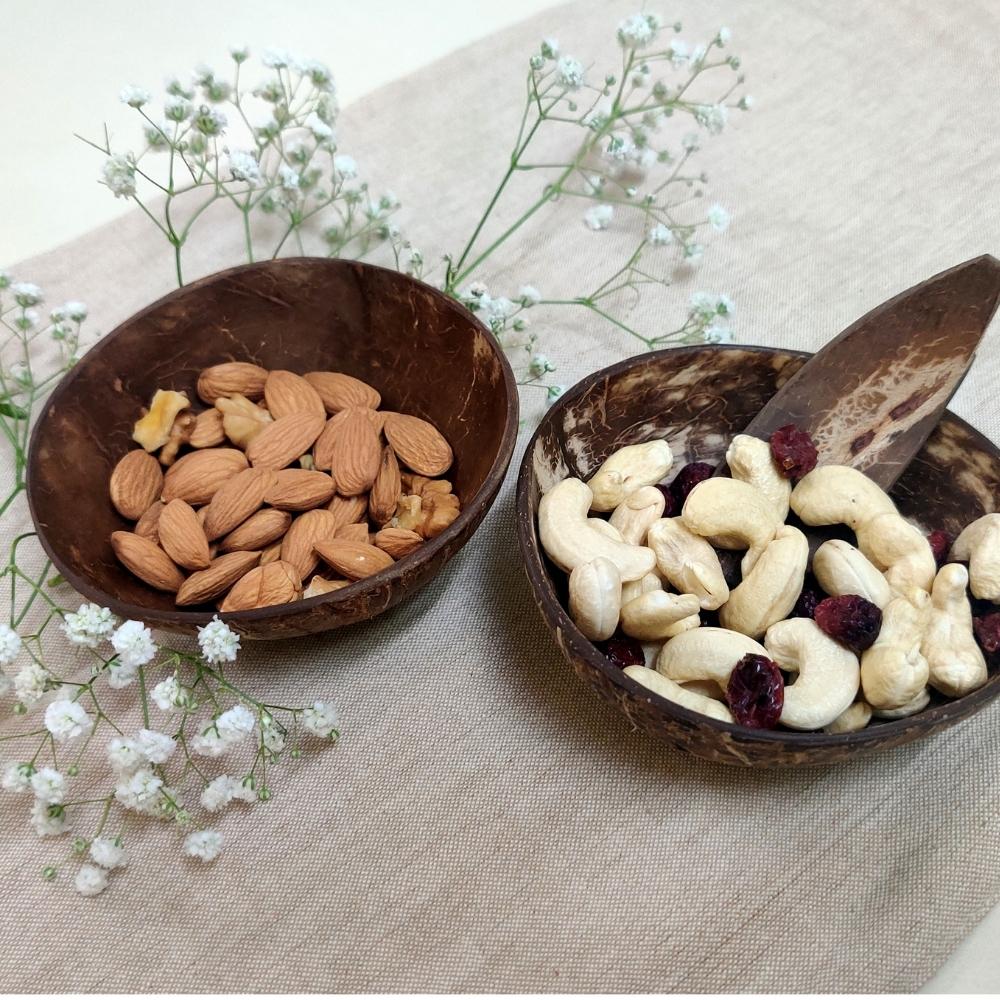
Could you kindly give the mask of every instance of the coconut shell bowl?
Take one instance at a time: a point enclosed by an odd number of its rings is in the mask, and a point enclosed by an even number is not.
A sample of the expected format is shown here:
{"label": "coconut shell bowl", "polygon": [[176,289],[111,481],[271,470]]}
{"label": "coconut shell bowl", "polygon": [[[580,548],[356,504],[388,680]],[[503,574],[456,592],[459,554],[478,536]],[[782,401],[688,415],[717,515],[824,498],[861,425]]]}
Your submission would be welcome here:
{"label": "coconut shell bowl", "polygon": [[218,273],[174,291],[130,318],[92,348],[54,391],[34,428],[29,457],[28,500],[40,541],[57,569],[84,597],[118,614],[175,632],[192,632],[212,619],[215,607],[176,608],[172,594],[158,592],[130,574],[116,559],[109,540],[112,532],[131,529],[109,501],[108,482],[113,467],[132,446],[132,426],[157,389],[183,390],[193,402],[200,370],[227,361],[248,361],[269,369],[342,372],[368,382],[381,393],[384,407],[431,421],[449,441],[455,456],[448,476],[461,503],[461,514],[448,528],[385,570],[336,591],[282,605],[226,614],[223,619],[248,638],[280,639],[320,632],[374,617],[418,591],[470,539],[495,500],[512,456],[518,418],[516,386],[509,366],[491,333],[465,309],[433,288],[394,271],[355,262],[299,258],[251,264]]}
{"label": "coconut shell bowl", "polygon": [[[834,763],[883,748],[894,747],[937,732],[977,712],[1000,693],[1000,670],[994,661],[986,685],[955,701],[934,694],[927,709],[904,719],[874,720],[863,730],[840,734],[751,729],[706,717],[658,696],[626,675],[582,635],[566,611],[566,575],[549,562],[539,544],[536,515],[541,494],[567,475],[587,480],[610,454],[626,445],[666,437],[675,456],[674,473],[690,461],[721,462],[731,437],[743,430],[775,392],[804,364],[807,354],[761,347],[713,346],[666,350],[635,357],[586,377],[549,410],[530,443],[521,464],[517,488],[517,529],[526,571],[536,603],[561,652],[574,671],[605,698],[617,705],[635,726],[697,756],[722,763],[765,767]],[[946,410],[943,418],[890,492],[903,515],[927,530],[938,528],[957,534],[965,525],[995,508],[1000,492],[1000,450],[963,420]]]}

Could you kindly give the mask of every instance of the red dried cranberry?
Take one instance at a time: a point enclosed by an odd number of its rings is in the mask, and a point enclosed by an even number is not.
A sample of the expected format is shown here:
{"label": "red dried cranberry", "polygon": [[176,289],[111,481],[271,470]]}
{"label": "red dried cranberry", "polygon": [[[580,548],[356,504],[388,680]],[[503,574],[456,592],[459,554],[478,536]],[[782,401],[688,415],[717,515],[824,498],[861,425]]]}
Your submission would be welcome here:
{"label": "red dried cranberry", "polygon": [[663,514],[664,518],[673,517],[679,514],[682,505],[672,490],[671,486],[659,484],[656,488],[661,492],[665,499],[665,506]]}
{"label": "red dried cranberry", "polygon": [[945,562],[954,540],[953,536],[949,533],[943,530],[933,530],[927,537],[938,567],[940,568]]}
{"label": "red dried cranberry", "polygon": [[671,484],[672,489],[679,504],[683,504],[691,490],[704,480],[711,478],[715,471],[713,466],[704,462],[692,462],[682,468]]}
{"label": "red dried cranberry", "polygon": [[779,667],[775,662],[761,655],[747,654],[737,664],[730,676],[726,692],[726,698],[734,717],[739,724],[753,728],[770,729],[777,725],[782,711],[784,696],[784,681]]}
{"label": "red dried cranberry", "polygon": [[823,632],[859,654],[873,644],[880,631],[882,620],[882,613],[878,606],[858,595],[846,595],[826,598],[816,606],[814,618],[817,624]]}
{"label": "red dried cranberry", "polygon": [[790,617],[815,618],[816,607],[824,598],[824,593],[817,587],[806,583],[803,588],[797,600]]}
{"label": "red dried cranberry", "polygon": [[974,619],[974,631],[980,645],[985,652],[991,655],[1000,651],[1000,611],[980,617]]}
{"label": "red dried cranberry", "polygon": [[608,659],[616,666],[623,669],[631,665],[645,665],[645,658],[641,643],[637,640],[622,636],[617,636],[596,644],[598,648],[603,654]]}
{"label": "red dried cranberry", "polygon": [[818,454],[816,446],[808,432],[802,430],[792,423],[773,431],[770,440],[771,453],[780,472],[787,478],[802,478],[816,466]]}

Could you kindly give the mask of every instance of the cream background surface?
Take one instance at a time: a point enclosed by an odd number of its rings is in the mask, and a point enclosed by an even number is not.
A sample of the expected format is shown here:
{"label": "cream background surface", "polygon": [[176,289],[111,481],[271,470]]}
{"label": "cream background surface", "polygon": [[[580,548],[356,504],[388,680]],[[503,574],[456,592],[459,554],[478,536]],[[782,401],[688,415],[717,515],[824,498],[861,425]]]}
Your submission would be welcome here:
{"label": "cream background surface", "polygon": [[[511,480],[477,539],[418,599],[371,625],[246,658],[273,693],[332,692],[345,715],[345,743],[284,777],[282,804],[227,823],[232,845],[211,874],[182,865],[167,838],[149,837],[141,865],[85,911],[92,958],[79,962],[80,904],[33,873],[38,848],[14,802],[4,799],[0,872],[11,915],[0,934],[0,982],[16,989],[177,988],[910,989],[924,982],[998,899],[997,708],[932,742],[831,772],[770,776],[721,771],[679,757],[628,731],[622,719],[578,687],[542,630],[511,552]],[[737,301],[740,340],[812,348],[889,295],[959,260],[1000,247],[995,189],[997,16],[988,0],[930,11],[913,1],[884,10],[858,3],[831,8],[818,2],[794,5],[683,4],[667,12],[705,30],[729,22],[760,105],[709,152],[715,195],[733,210],[734,228],[707,259],[696,286],[728,291]],[[242,3],[238,9],[179,3],[157,14],[125,4],[38,3],[7,18],[3,92],[0,122],[19,141],[4,152],[0,204],[6,261],[51,247],[124,209],[93,181],[99,165],[67,132],[98,130],[102,111],[124,129],[116,92],[126,80],[155,86],[164,73],[222,53],[230,40],[283,44],[331,63],[346,101],[543,5],[527,3],[461,5]],[[631,8],[618,2],[561,7],[367,96],[347,111],[340,127],[410,206],[404,216],[426,251],[445,249],[480,206],[505,145],[524,56],[542,34],[557,34],[567,49],[612,55],[612,25]],[[60,298],[86,298],[102,331],[171,287],[164,249],[135,214],[14,270]],[[546,287],[596,270],[595,252],[574,213],[560,210],[560,222],[536,230],[494,271],[498,288],[529,280]],[[568,384],[632,348],[580,317],[552,318],[546,346]],[[927,988],[994,990],[1000,986],[996,911],[959,948]],[[1000,364],[996,329],[953,407],[994,438],[1000,435],[994,388]],[[235,242],[223,233],[196,252],[194,274],[238,261]],[[99,944],[140,911],[160,932],[111,950]],[[687,288],[647,307],[672,319]],[[1,527],[5,540],[23,525],[23,510]],[[456,662],[455,633],[476,636]],[[45,45],[44,80],[29,57]]]}

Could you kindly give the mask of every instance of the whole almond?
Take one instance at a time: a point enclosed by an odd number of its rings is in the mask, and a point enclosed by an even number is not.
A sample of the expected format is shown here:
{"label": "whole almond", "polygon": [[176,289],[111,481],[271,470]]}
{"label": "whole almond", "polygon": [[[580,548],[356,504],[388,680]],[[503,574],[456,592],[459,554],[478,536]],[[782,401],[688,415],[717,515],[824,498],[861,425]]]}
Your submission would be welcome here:
{"label": "whole almond", "polygon": [[323,402],[315,388],[301,376],[292,372],[283,370],[274,370],[269,373],[264,388],[264,397],[268,410],[276,420],[293,413],[302,412],[313,412],[326,420],[326,411]]}
{"label": "whole almond", "polygon": [[247,446],[247,457],[252,465],[277,470],[285,468],[310,449],[324,427],[325,419],[313,413],[299,412],[282,417],[267,425]]}
{"label": "whole almond", "polygon": [[260,565],[266,565],[281,559],[281,553],[282,541],[278,541],[273,543],[262,551],[260,559]]}
{"label": "whole almond", "polygon": [[238,393],[250,399],[259,399],[263,396],[265,383],[268,376],[267,370],[251,363],[241,362],[229,362],[216,365],[203,370],[198,378],[197,389],[199,397],[207,403],[214,403],[217,398]]}
{"label": "whole almond", "polygon": [[253,569],[235,584],[219,607],[222,612],[229,612],[247,610],[292,602],[302,595],[302,582],[297,570],[289,564],[281,560]]}
{"label": "whole almond", "polygon": [[334,480],[324,472],[312,470],[290,468],[276,472],[276,483],[269,489],[264,498],[265,503],[281,510],[299,511],[312,509],[328,502],[334,494],[335,488]]}
{"label": "whole almond", "polygon": [[273,487],[276,477],[275,471],[265,468],[252,468],[243,471],[230,479],[217,491],[208,506],[204,524],[205,534],[209,540],[215,540],[232,531],[258,510],[263,505],[266,492]]}
{"label": "whole almond", "polygon": [[181,606],[186,606],[204,603],[220,595],[256,566],[261,557],[261,553],[253,551],[239,551],[225,554],[213,559],[208,568],[191,574],[177,592],[176,603]]}
{"label": "whole almond", "polygon": [[317,575],[312,577],[308,585],[303,592],[303,599],[321,595],[339,590],[350,585],[350,581],[344,580],[329,580]]}
{"label": "whole almond", "polygon": [[134,533],[150,540],[159,545],[158,522],[165,506],[162,501],[156,500],[140,518],[133,529]]}
{"label": "whole almond", "polygon": [[340,539],[318,541],[314,547],[319,556],[342,576],[352,580],[362,579],[389,567],[395,562],[386,552],[370,544]]}
{"label": "whole almond", "polygon": [[211,562],[208,539],[197,514],[191,506],[183,500],[175,499],[166,505],[159,519],[158,526],[159,544],[171,559],[180,566],[190,570],[199,570],[207,568]]}
{"label": "whole almond", "polygon": [[359,542],[369,543],[369,533],[367,524],[363,523],[354,523],[340,526],[336,531],[334,537],[337,539],[344,539]]}
{"label": "whole almond", "polygon": [[313,510],[305,513],[294,520],[281,542],[280,558],[296,567],[303,579],[316,568],[319,560],[313,547],[317,541],[333,539],[337,530],[336,519],[329,510]]}
{"label": "whole almond", "polygon": [[159,462],[151,454],[138,449],[127,452],[119,461],[112,472],[109,485],[110,498],[117,511],[125,518],[136,521],[149,509],[158,498],[163,488],[164,478]]}
{"label": "whole almond", "polygon": [[[343,411],[339,432],[333,442],[330,458],[333,476],[336,482],[337,492],[345,496],[354,496],[368,491],[372,486],[380,469],[381,449],[378,436],[364,408],[351,408]],[[341,421],[339,414],[335,419]]]}
{"label": "whole almond", "polygon": [[327,508],[334,515],[338,527],[345,524],[357,523],[365,519],[368,507],[368,497],[363,495],[352,497],[343,497],[339,495],[334,495]]}
{"label": "whole almond", "polygon": [[374,544],[395,559],[400,559],[416,550],[423,542],[423,537],[416,532],[406,529],[391,527],[381,529],[375,535]]}
{"label": "whole almond", "polygon": [[130,532],[116,531],[111,534],[111,544],[117,558],[136,576],[155,589],[175,593],[184,583],[184,576],[165,552],[150,540]]}
{"label": "whole almond", "polygon": [[[357,408],[351,407],[335,414],[328,420],[313,449],[314,468],[331,471],[334,445],[341,435],[344,424],[349,415]],[[381,436],[383,416],[379,411],[363,408],[366,415],[371,423],[376,436]]]}
{"label": "whole almond", "polygon": [[290,514],[284,511],[265,508],[252,515],[223,539],[220,545],[221,552],[261,550],[281,538],[287,531],[292,519]]}
{"label": "whole almond", "polygon": [[310,372],[303,377],[312,385],[319,395],[327,411],[333,414],[350,407],[365,407],[376,410],[381,402],[380,394],[372,387],[363,381],[342,373],[328,372]]}
{"label": "whole almond", "polygon": [[430,477],[440,476],[452,466],[453,452],[447,441],[431,423],[411,415],[393,412],[385,412],[384,433],[400,461],[419,474]]}
{"label": "whole almond", "polygon": [[402,491],[400,472],[395,452],[387,445],[382,451],[379,470],[369,496],[369,512],[372,520],[381,526],[390,520],[394,514]]}
{"label": "whole almond", "polygon": [[223,414],[217,409],[212,407],[196,415],[194,427],[187,442],[190,446],[198,449],[217,446],[223,443],[226,438],[223,427]]}
{"label": "whole almond", "polygon": [[240,450],[228,448],[208,448],[192,452],[182,457],[168,470],[164,478],[162,498],[166,502],[179,497],[193,506],[208,503],[222,484],[248,467],[247,458]]}

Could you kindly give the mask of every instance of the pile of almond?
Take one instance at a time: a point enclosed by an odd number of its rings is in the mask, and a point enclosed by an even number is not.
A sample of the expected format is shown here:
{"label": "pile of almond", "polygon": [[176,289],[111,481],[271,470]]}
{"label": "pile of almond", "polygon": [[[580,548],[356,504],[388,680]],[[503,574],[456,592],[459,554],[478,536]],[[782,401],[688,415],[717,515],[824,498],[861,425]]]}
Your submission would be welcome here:
{"label": "pile of almond", "polygon": [[112,472],[109,490],[112,504],[122,516],[135,523],[132,531],[113,531],[110,542],[119,561],[150,586],[173,594],[179,607],[215,602],[223,613],[282,604],[336,590],[391,566],[453,523],[461,506],[444,475],[453,463],[452,449],[434,425],[413,415],[379,410],[381,394],[367,383],[343,373],[271,371],[246,362],[227,362],[203,370],[196,391],[208,408],[196,413],[185,393],[159,389],[135,426],[132,437],[142,448],[127,452]]}

